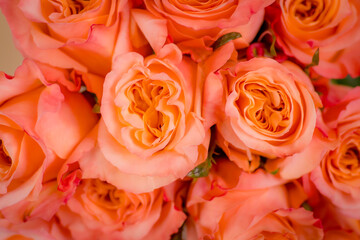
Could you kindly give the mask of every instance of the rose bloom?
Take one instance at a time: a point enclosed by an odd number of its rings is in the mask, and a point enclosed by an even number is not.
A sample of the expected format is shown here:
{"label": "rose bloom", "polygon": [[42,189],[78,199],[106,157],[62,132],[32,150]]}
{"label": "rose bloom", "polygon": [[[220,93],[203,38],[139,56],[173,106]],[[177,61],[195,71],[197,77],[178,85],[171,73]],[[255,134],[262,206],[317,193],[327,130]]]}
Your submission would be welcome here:
{"label": "rose bloom", "polygon": [[73,239],[94,239],[100,235],[104,235],[108,239],[169,239],[172,233],[176,233],[186,218],[186,216],[181,210],[181,202],[178,202],[180,206],[175,206],[175,199],[179,197],[179,187],[169,186],[165,189],[157,189],[151,192],[139,194],[133,194],[117,188],[106,182],[96,179],[82,179],[73,197],[69,200],[65,206],[61,207],[57,214],[62,225],[70,231]]}
{"label": "rose bloom", "polygon": [[[147,11],[136,9],[132,10],[132,15],[142,31],[152,45],[156,52],[156,45],[164,44],[167,38],[177,43],[184,52],[191,53],[196,60],[203,60],[207,55],[211,53],[211,44],[224,34],[231,32],[238,32],[242,34],[242,37],[235,40],[237,48],[246,48],[256,35],[263,21],[264,15],[264,8],[274,2],[274,0],[261,1],[257,0],[205,1],[194,1],[144,0]],[[157,28],[157,32],[152,30]]]}
{"label": "rose bloom", "polygon": [[38,219],[20,224],[13,224],[8,221],[4,219],[0,219],[0,238],[6,240],[19,240],[17,239],[24,240],[65,240],[70,238],[67,233],[63,231],[57,222],[57,219],[53,219],[50,221],[45,221]]}
{"label": "rose bloom", "polygon": [[[56,83],[45,87],[45,78],[36,64],[29,60],[25,60],[23,64],[17,69],[14,78],[0,72],[0,157],[1,161],[0,202],[1,215],[14,221],[24,221],[31,215],[36,215],[35,206],[39,203],[33,203],[28,212],[22,211],[28,203],[49,193],[56,192],[56,185],[50,183],[56,183],[57,172],[71,152],[97,121],[97,116],[92,111],[91,107],[80,93],[71,93]],[[49,208],[44,214],[52,212]]]}
{"label": "rose bloom", "polygon": [[[334,130],[335,134],[329,134],[329,144],[327,154],[321,158],[321,163],[311,174],[311,179],[321,194],[325,196],[344,214],[350,217],[360,219],[360,187],[359,183],[360,137],[360,97],[359,99],[360,88],[355,88],[349,92],[338,104],[324,109],[323,114],[324,123],[328,129],[324,128],[324,132],[330,132]],[[318,148],[319,146],[315,145],[310,148]]]}
{"label": "rose bloom", "polygon": [[[189,214],[189,218],[186,225],[189,239],[234,239],[238,240],[242,239],[246,240],[251,239],[322,239],[323,233],[320,221],[314,218],[312,212],[297,207],[305,200],[304,193],[297,188],[288,188],[283,185],[269,185],[265,188],[251,188],[245,189],[239,188],[236,183],[236,179],[242,182],[241,170],[233,163],[229,161],[218,160],[207,179],[211,180],[196,181],[191,185],[187,201],[187,207]],[[258,180],[262,183],[264,179],[261,176]]]}
{"label": "rose bloom", "polygon": [[313,1],[308,0],[304,1],[286,0],[278,0],[279,8],[275,6],[267,8],[274,30],[277,36],[277,42],[282,47],[286,54],[294,57],[304,64],[310,64],[314,53],[318,47],[320,50],[320,61],[318,66],[312,68],[319,74],[329,78],[342,78],[349,74],[354,77],[360,76],[360,62],[358,57],[360,49],[360,2],[357,0],[339,0],[331,1],[327,0]]}
{"label": "rose bloom", "polygon": [[314,216],[322,221],[322,223],[324,230],[324,240],[349,239],[360,239],[360,220],[349,217],[344,215],[339,208],[338,208],[331,203],[331,199],[329,199],[320,194],[313,183],[310,180],[310,174],[302,176],[302,182],[307,195],[309,197],[307,201],[311,207],[314,213]]}
{"label": "rose bloom", "polygon": [[[131,53],[120,56],[114,64],[113,69],[105,78],[101,109],[102,118],[99,123],[98,144],[101,151],[109,168],[115,168],[126,174],[132,175],[137,182],[136,175],[140,179],[150,178],[153,186],[142,191],[149,191],[169,183],[179,178],[185,177],[188,172],[205,160],[210,136],[209,128],[205,129],[201,115],[201,92],[197,87],[200,81],[197,77],[197,65],[187,57],[183,57],[179,49],[175,45],[171,44],[164,47],[158,54],[144,58],[136,53]],[[115,185],[119,183],[109,182]]]}
{"label": "rose bloom", "polygon": [[[44,1],[38,0],[33,1],[19,0],[0,0],[0,7],[3,13],[6,17],[12,31],[15,43],[24,56],[30,58],[55,66],[66,68],[75,68],[82,71],[91,71],[99,74],[104,75],[110,70],[113,52],[123,53],[129,50],[129,40],[126,33],[128,31],[129,15],[129,8],[126,1],[122,0],[118,1],[110,0],[106,0],[102,1],[96,0],[85,1],[81,0],[71,1],[64,0],[54,1],[48,0]],[[117,41],[121,42],[121,46],[117,46]]]}
{"label": "rose bloom", "polygon": [[[314,134],[319,134],[315,129],[317,114],[317,108],[321,106],[321,102],[308,77],[299,67],[290,62],[279,63],[274,60],[266,58],[254,58],[248,61],[237,62],[231,59],[226,63],[229,46],[219,50],[204,63],[215,68],[209,67],[208,74],[205,85],[205,100],[204,104],[205,118],[217,118],[218,143],[232,161],[236,162],[240,167],[248,171],[254,170],[260,164],[259,157],[254,155],[261,155],[270,159],[278,158],[276,163],[280,169],[280,175],[286,178],[296,178],[310,171],[317,165],[308,158],[312,153],[304,151],[312,140]],[[298,152],[303,154],[297,157]]]}

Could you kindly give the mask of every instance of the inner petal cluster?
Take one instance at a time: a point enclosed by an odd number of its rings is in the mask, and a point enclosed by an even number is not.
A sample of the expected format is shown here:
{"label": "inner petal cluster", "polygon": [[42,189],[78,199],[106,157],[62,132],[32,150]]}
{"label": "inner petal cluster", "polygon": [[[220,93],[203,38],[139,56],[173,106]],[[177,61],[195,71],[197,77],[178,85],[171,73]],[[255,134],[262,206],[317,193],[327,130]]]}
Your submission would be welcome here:
{"label": "inner petal cluster", "polygon": [[253,126],[261,132],[270,133],[276,133],[283,132],[289,125],[291,109],[290,99],[282,88],[278,85],[270,84],[267,81],[249,80],[238,81],[237,90],[239,96],[236,103],[240,113],[244,114],[244,117],[249,125]]}
{"label": "inner petal cluster", "polygon": [[329,154],[328,168],[330,172],[336,180],[344,181],[349,180],[360,179],[360,130],[355,131],[351,131],[347,133],[345,138],[341,142],[340,146]]}

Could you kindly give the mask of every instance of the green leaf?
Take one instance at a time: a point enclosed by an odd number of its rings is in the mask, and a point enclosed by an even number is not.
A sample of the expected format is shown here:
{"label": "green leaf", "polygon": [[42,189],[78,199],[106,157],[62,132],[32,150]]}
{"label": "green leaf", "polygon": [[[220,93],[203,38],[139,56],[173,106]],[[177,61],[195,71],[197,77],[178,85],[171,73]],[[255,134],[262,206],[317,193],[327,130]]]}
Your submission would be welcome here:
{"label": "green leaf", "polygon": [[334,84],[347,86],[352,87],[360,86],[360,76],[355,78],[352,78],[349,74],[348,76],[342,79],[331,79],[331,82]]}
{"label": "green leaf", "polygon": [[239,38],[243,36],[240,33],[236,32],[230,32],[220,37],[216,40],[212,46],[212,47],[214,50],[224,45],[230,41]]}
{"label": "green leaf", "polygon": [[279,172],[279,168],[275,170],[271,172],[270,173],[270,174],[275,175]]}
{"label": "green leaf", "polygon": [[309,211],[313,211],[312,207],[309,205],[307,201],[303,202],[303,204],[301,206],[305,209]]}

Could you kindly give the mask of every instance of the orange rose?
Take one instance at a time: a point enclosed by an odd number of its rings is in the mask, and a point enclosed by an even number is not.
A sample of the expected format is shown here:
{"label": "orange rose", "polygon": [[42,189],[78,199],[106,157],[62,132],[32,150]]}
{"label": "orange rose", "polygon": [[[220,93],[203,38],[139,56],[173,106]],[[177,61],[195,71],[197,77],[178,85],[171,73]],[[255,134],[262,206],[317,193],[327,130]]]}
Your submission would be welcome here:
{"label": "orange rose", "polygon": [[309,197],[308,202],[311,207],[313,211],[315,217],[321,219],[324,230],[324,240],[330,240],[342,239],[347,240],[360,239],[360,220],[351,218],[346,216],[341,213],[341,209],[338,208],[331,203],[331,199],[327,199],[327,198],[319,194],[315,187],[311,181],[308,175],[304,175],[302,179],[303,184]]}
{"label": "orange rose", "polygon": [[57,214],[62,225],[70,230],[73,239],[93,239],[103,233],[107,239],[169,239],[171,234],[175,233],[185,220],[186,216],[182,211],[176,210],[173,200],[176,192],[163,189],[158,189],[152,192],[140,194],[133,194],[117,188],[110,184],[97,179],[83,179],[72,198],[67,202],[66,206],[60,208]]}
{"label": "orange rose", "polygon": [[[231,32],[238,32],[242,34],[242,37],[235,40],[236,48],[246,48],[256,35],[263,21],[264,13],[264,8],[275,0],[258,1],[260,0],[242,0],[220,1],[180,1],[158,0],[160,1],[144,0],[147,10],[132,9],[132,15],[156,52],[159,45],[164,44],[167,38],[181,44],[178,45],[184,52],[191,53],[194,58],[198,60],[203,60],[207,55],[211,53],[211,44],[224,34]],[[158,29],[154,33],[153,29]]]}
{"label": "orange rose", "polygon": [[[54,206],[41,214],[34,209],[37,204],[33,205],[29,203],[37,198],[41,199],[50,192],[56,196],[56,183],[57,171],[76,146],[98,120],[96,115],[92,111],[91,107],[80,93],[71,93],[56,83],[45,87],[42,83],[45,79],[38,67],[34,62],[27,60],[16,70],[15,78],[9,79],[1,72],[0,85],[8,83],[8,88],[1,88],[0,95],[9,97],[0,101],[0,145],[1,172],[0,189],[0,208],[3,215],[7,218],[16,221],[26,220],[31,215],[46,215],[56,210]],[[28,203],[33,206],[28,212],[21,211]],[[3,90],[11,91],[3,94]]]}
{"label": "orange rose", "polygon": [[360,62],[358,57],[360,53],[360,2],[357,0],[339,0],[331,1],[327,0],[311,1],[279,0],[280,10],[275,7],[271,7],[267,9],[273,23],[273,27],[277,36],[277,41],[287,54],[296,58],[304,64],[310,64],[314,53],[318,47],[320,50],[320,60],[319,65],[312,68],[319,74],[329,78],[342,78],[349,74],[354,77],[360,76]]}
{"label": "orange rose", "polygon": [[242,180],[241,170],[232,163],[224,161],[217,161],[215,168],[211,169],[210,175],[203,180],[194,182],[190,188],[187,203],[187,209],[189,213],[189,218],[187,222],[188,239],[235,239],[239,240],[258,239],[322,239],[323,234],[320,221],[314,218],[312,212],[307,211],[299,206],[306,198],[301,188],[289,188],[284,185],[279,185],[265,188],[245,189],[240,189],[236,184],[236,179]]}
{"label": "orange rose", "polygon": [[[329,135],[329,144],[327,154],[320,159],[321,163],[311,174],[311,179],[321,194],[325,196],[344,214],[350,217],[360,219],[360,185],[358,180],[360,176],[359,174],[360,146],[360,97],[359,99],[360,88],[355,88],[346,95],[337,105],[330,107],[324,109],[323,114],[324,121],[329,129],[335,131],[335,137]],[[318,148],[316,145],[311,148]]]}
{"label": "orange rose", "polygon": [[[280,175],[285,178],[296,178],[312,170],[318,164],[311,161],[306,161],[296,154],[303,152],[313,139],[317,115],[317,107],[321,106],[320,100],[307,76],[301,69],[291,62],[285,62],[281,64],[271,59],[265,58],[255,58],[248,61],[241,61],[237,63],[231,60],[223,66],[221,70],[209,73],[205,84],[206,97],[204,110],[206,118],[216,115],[218,120],[216,125],[219,134],[218,142],[230,159],[247,171],[251,171],[260,165],[259,157],[253,155],[258,154],[271,159],[277,158],[285,160],[278,160],[280,169]],[[225,46],[224,51],[220,49],[204,65],[218,65],[219,59],[224,58],[216,56],[227,55]],[[222,101],[217,100],[222,96]],[[287,173],[289,169],[292,174]],[[292,163],[296,162],[296,166]],[[286,167],[292,165],[293,167]]]}
{"label": "orange rose", "polygon": [[[186,57],[182,57],[181,53],[175,45],[171,44],[166,46],[156,55],[145,58],[136,53],[130,53],[119,57],[115,63],[112,71],[106,76],[101,107],[102,119],[100,119],[98,137],[99,147],[109,166],[114,167],[124,173],[143,178],[150,177],[161,185],[154,184],[148,191],[167,184],[179,178],[185,177],[187,173],[206,158],[210,132],[209,129],[205,129],[201,115],[201,93],[197,88],[199,81],[197,77],[197,65]],[[110,182],[115,185],[118,183]]]}
{"label": "orange rose", "polygon": [[[69,1],[65,0],[55,1],[46,0],[46,1],[37,0],[33,1],[16,0],[12,1],[2,0],[0,4],[1,9],[7,19],[13,34],[15,43],[24,56],[30,58],[55,66],[66,68],[75,68],[82,71],[89,71],[104,75],[110,70],[112,58],[115,49],[117,53],[127,52],[129,49],[129,40],[126,34],[119,33],[128,31],[129,17],[129,8],[126,1],[122,0],[120,1],[108,0],[101,1],[97,0],[83,1],[84,0]],[[121,46],[117,46],[117,41],[121,41]]]}
{"label": "orange rose", "polygon": [[4,219],[0,219],[0,238],[6,240],[19,240],[17,239],[24,240],[65,240],[70,238],[66,233],[61,231],[55,219],[54,219],[49,222],[37,219],[37,220],[30,221],[20,224],[13,224],[8,221]]}

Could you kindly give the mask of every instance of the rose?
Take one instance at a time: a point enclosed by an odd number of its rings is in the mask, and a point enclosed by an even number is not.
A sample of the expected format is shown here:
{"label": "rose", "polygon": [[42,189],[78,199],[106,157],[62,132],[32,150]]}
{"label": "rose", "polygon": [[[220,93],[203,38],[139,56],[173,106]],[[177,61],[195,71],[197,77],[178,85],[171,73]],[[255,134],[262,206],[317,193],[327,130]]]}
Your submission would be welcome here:
{"label": "rose", "polygon": [[[49,192],[56,194],[56,188],[51,182],[55,183],[58,170],[74,148],[93,126],[97,120],[97,116],[92,112],[91,107],[80,93],[71,93],[56,83],[45,87],[41,82],[46,82],[45,77],[35,63],[26,59],[23,64],[17,70],[13,78],[1,73],[0,86],[8,86],[5,88],[1,87],[0,95],[5,97],[0,99],[0,155],[1,159],[0,208],[3,215],[12,221],[23,221],[34,215],[39,215],[45,218],[49,218],[50,209],[40,214],[35,209],[38,204],[33,202],[37,198],[41,199]],[[30,205],[29,212],[24,212],[25,205]]]}
{"label": "rose", "polygon": [[[205,118],[217,118],[216,126],[219,134],[218,139],[219,144],[232,161],[234,161],[245,170],[252,171],[260,164],[260,158],[253,154],[258,154],[270,159],[279,158],[277,161],[281,176],[287,178],[296,178],[312,170],[317,164],[310,161],[305,161],[295,154],[302,153],[306,155],[311,153],[303,153],[312,140],[314,134],[319,134],[315,130],[317,107],[321,106],[320,100],[307,76],[301,69],[291,62],[285,62],[281,64],[271,59],[265,58],[255,58],[248,61],[237,62],[231,59],[224,65],[232,47],[225,47],[216,52],[204,65],[216,67],[209,70],[205,85]],[[291,174],[287,173],[287,166],[294,165],[296,161],[296,172],[293,168]],[[221,70],[213,70],[222,66]]]}
{"label": "rose", "polygon": [[66,206],[60,208],[57,214],[62,225],[70,231],[73,239],[93,239],[100,234],[104,234],[107,239],[169,239],[171,234],[176,233],[187,216],[181,211],[175,209],[174,200],[176,197],[176,188],[161,189],[157,189],[152,192],[139,194],[134,194],[117,188],[109,183],[96,179],[83,179],[72,198],[67,202]]}
{"label": "rose", "polygon": [[[0,3],[0,7],[7,19],[13,34],[15,43],[24,56],[30,58],[55,66],[66,68],[75,68],[82,71],[90,71],[104,76],[110,69],[112,59],[112,55],[115,50],[119,53],[128,51],[129,47],[127,35],[129,19],[129,11],[125,0],[118,1],[108,0],[103,1],[95,0],[85,1],[81,0],[71,1],[64,0],[58,1],[43,1],[37,0],[32,2],[20,0],[11,1],[3,0]],[[121,41],[122,46],[116,46],[117,41]]]}
{"label": "rose", "polygon": [[269,7],[267,10],[273,23],[273,28],[277,36],[277,43],[284,49],[285,53],[296,58],[301,62],[309,65],[312,61],[312,57],[316,49],[320,48],[320,60],[319,65],[312,68],[319,74],[329,78],[342,78],[349,74],[354,77],[360,76],[360,65],[357,57],[360,44],[360,33],[359,35],[360,21],[359,15],[360,11],[360,6],[359,1],[354,0],[338,1],[330,1],[326,0],[316,1],[303,1],[281,0],[279,2],[280,10],[276,7]]}
{"label": "rose", "polygon": [[308,203],[313,211],[315,216],[321,220],[324,230],[324,239],[358,239],[360,231],[359,224],[359,220],[348,217],[341,213],[341,209],[339,209],[331,203],[331,200],[323,196],[319,193],[314,185],[310,180],[310,174],[303,176],[302,181],[307,195],[309,196]]}
{"label": "rose", "polygon": [[36,220],[30,221],[20,224],[13,224],[8,221],[4,219],[0,219],[0,238],[6,240],[22,239],[39,240],[62,240],[69,239],[69,237],[66,233],[61,230],[59,225],[57,224],[55,218],[50,221],[46,221],[38,219]]}
{"label": "rose", "polygon": [[[190,187],[187,203],[187,207],[189,214],[189,218],[187,222],[188,239],[242,239],[246,240],[251,239],[279,239],[280,237],[292,239],[322,239],[323,233],[321,227],[321,222],[313,217],[311,212],[299,207],[306,197],[301,189],[297,184],[287,185],[271,185],[267,182],[262,183],[264,176],[258,175],[260,182],[265,185],[256,186],[256,176],[254,179],[255,186],[247,186],[247,189],[239,187],[234,180],[239,179],[239,183],[243,181],[243,173],[233,163],[222,160],[217,160],[217,164],[211,170],[209,176],[193,183]],[[246,180],[252,174],[244,174]]]}
{"label": "rose", "polygon": [[[224,34],[231,32],[238,32],[242,34],[242,38],[239,38],[234,41],[237,48],[246,48],[256,35],[263,21],[264,12],[264,8],[273,2],[273,0],[261,1],[235,0],[237,1],[211,1],[207,2],[199,1],[177,1],[161,0],[157,1],[147,0],[144,1],[147,11],[138,9],[132,10],[132,15],[156,52],[159,46],[163,45],[167,38],[172,40],[179,45],[184,52],[191,53],[196,60],[203,60],[207,55],[211,53],[211,44]],[[158,29],[154,33],[153,29]]]}
{"label": "rose", "polygon": [[[360,89],[356,88],[351,91],[336,105],[325,108],[323,112],[323,118],[327,128],[324,132],[330,132],[329,137],[329,143],[327,147],[327,154],[320,159],[321,161],[320,165],[311,172],[311,179],[321,194],[325,196],[344,214],[353,218],[360,218],[359,211],[360,207],[359,203],[360,197],[360,186],[358,182],[359,173],[358,172],[359,167],[360,149],[359,143],[360,139],[359,135],[360,133],[360,109],[359,107],[360,101],[359,97]],[[315,145],[310,148],[319,148]],[[332,130],[336,134],[331,134]]]}
{"label": "rose", "polygon": [[[114,64],[113,70],[105,78],[101,110],[102,118],[99,123],[98,140],[100,150],[108,163],[103,163],[124,173],[129,174],[140,179],[149,178],[155,183],[152,187],[144,191],[148,191],[165,185],[179,178],[185,177],[187,173],[197,165],[205,160],[207,153],[210,131],[204,127],[201,117],[201,92],[198,88],[200,81],[197,77],[197,65],[186,57],[182,57],[181,53],[175,45],[171,44],[164,47],[157,56],[153,55],[145,58],[136,53],[130,53],[119,57]],[[109,182],[115,185],[119,183]]]}

